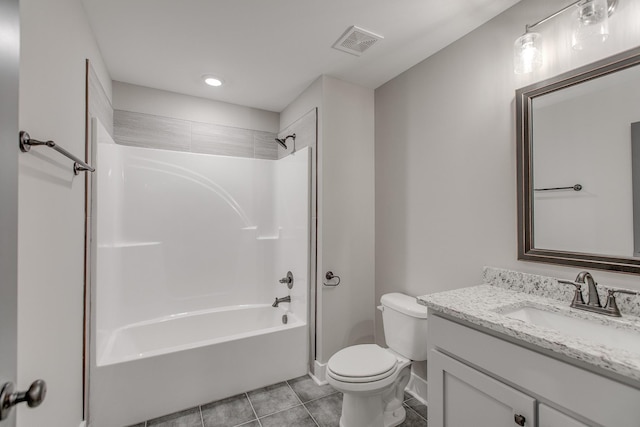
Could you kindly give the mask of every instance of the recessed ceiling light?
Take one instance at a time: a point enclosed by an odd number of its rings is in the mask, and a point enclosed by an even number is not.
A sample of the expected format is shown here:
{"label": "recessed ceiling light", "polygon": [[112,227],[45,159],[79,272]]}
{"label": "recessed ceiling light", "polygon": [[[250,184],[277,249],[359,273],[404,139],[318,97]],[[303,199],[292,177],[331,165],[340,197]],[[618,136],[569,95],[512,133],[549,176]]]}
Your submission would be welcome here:
{"label": "recessed ceiling light", "polygon": [[223,83],[221,79],[208,75],[204,75],[206,76],[203,76],[204,81],[207,85],[215,87],[221,86]]}

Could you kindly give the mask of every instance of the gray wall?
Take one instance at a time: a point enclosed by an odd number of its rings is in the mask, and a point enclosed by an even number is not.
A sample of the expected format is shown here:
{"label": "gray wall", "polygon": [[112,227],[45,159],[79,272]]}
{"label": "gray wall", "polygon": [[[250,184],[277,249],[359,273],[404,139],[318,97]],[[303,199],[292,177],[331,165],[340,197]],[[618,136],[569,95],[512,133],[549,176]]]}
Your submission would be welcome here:
{"label": "gray wall", "polygon": [[[26,153],[19,153],[18,292],[18,390],[25,390],[34,379],[44,378],[48,386],[46,401],[35,410],[22,405],[17,410],[17,426],[76,427],[83,418],[83,333],[85,174],[74,176],[71,161],[53,150],[37,147]],[[83,157],[85,153],[85,96],[86,58],[90,60],[108,98],[111,93],[111,80],[102,59],[80,0],[20,0],[21,30],[19,104],[19,125],[37,139],[52,139],[76,156]]]}
{"label": "gray wall", "polygon": [[[562,7],[563,3],[547,0],[524,0],[518,4],[461,39],[377,89],[375,93],[376,231],[376,299],[386,292],[397,291],[418,295],[479,284],[483,266],[487,265],[572,279],[579,270],[536,263],[518,262],[516,252],[516,157],[514,91],[520,87],[635,46],[640,38],[640,0],[621,2],[610,23],[611,34],[606,43],[581,52],[572,51],[568,44],[570,25],[568,13],[538,28],[545,39],[545,66],[531,76],[514,76],[512,54],[514,41],[524,30],[524,24],[535,22]],[[594,277],[604,283],[638,289],[640,285],[636,276],[596,271]],[[381,317],[376,315],[376,340],[382,344]]]}
{"label": "gray wall", "polygon": [[[312,264],[312,271],[317,270],[316,309],[316,363],[313,373],[324,380],[322,365],[337,351],[348,346],[373,340],[374,294],[374,172],[373,168],[374,138],[374,94],[372,90],[327,76],[321,76],[281,113],[281,128],[285,129],[298,118],[317,106],[318,112],[318,136],[316,153],[318,157],[317,211],[312,204],[312,212],[317,212],[317,218],[312,216],[312,246],[316,243],[313,237],[317,232],[318,255],[317,268]],[[343,279],[339,287],[321,286],[325,273],[330,270]],[[314,156],[312,163],[317,164]]]}

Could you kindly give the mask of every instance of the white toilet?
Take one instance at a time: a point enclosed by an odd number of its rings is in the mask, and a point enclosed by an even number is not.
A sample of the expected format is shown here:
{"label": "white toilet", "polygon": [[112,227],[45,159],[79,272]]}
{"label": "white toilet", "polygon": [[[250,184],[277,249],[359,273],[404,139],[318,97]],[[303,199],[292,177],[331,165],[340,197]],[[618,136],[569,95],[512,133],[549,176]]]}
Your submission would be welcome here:
{"label": "white toilet", "polygon": [[390,427],[399,425],[405,420],[406,412],[402,405],[405,388],[410,378],[412,361],[423,361],[427,359],[427,307],[418,304],[416,298],[398,293],[390,293],[382,296],[379,308],[382,312],[384,330],[388,349],[373,344],[355,345],[339,351],[330,358],[327,364],[327,380],[331,386],[344,394],[340,427]]}

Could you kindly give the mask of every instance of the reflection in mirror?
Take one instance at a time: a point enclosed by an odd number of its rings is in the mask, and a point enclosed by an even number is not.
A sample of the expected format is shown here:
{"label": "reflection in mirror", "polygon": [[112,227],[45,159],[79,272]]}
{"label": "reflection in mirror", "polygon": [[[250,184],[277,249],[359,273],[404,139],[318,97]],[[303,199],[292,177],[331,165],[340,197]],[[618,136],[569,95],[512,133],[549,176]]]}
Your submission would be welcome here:
{"label": "reflection in mirror", "polygon": [[640,49],[636,49],[516,91],[518,118],[519,259],[539,261],[640,273],[640,141],[640,64]]}
{"label": "reflection in mirror", "polygon": [[[532,146],[533,160],[533,180],[534,242],[536,248],[624,256],[633,256],[633,220],[631,150],[631,122],[640,121],[640,67],[636,66],[532,99],[531,115],[535,142]],[[535,191],[569,185],[569,190]],[[575,183],[583,186],[579,192],[572,189]]]}

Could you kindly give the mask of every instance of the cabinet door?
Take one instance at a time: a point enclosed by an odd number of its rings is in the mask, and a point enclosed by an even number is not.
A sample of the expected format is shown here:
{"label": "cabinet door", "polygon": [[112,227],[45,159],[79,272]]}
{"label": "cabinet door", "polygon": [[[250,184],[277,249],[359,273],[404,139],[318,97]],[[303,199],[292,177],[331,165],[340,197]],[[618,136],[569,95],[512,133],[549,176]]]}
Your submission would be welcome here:
{"label": "cabinet door", "polygon": [[538,411],[539,423],[539,427],[588,427],[588,426],[563,413],[556,410],[544,404],[539,404]]}
{"label": "cabinet door", "polygon": [[435,376],[429,375],[429,427],[459,427],[463,426],[486,427],[512,427],[519,426],[536,427],[535,399],[512,388],[484,374],[437,351],[432,350],[428,360],[431,367],[430,372],[435,372]]}

